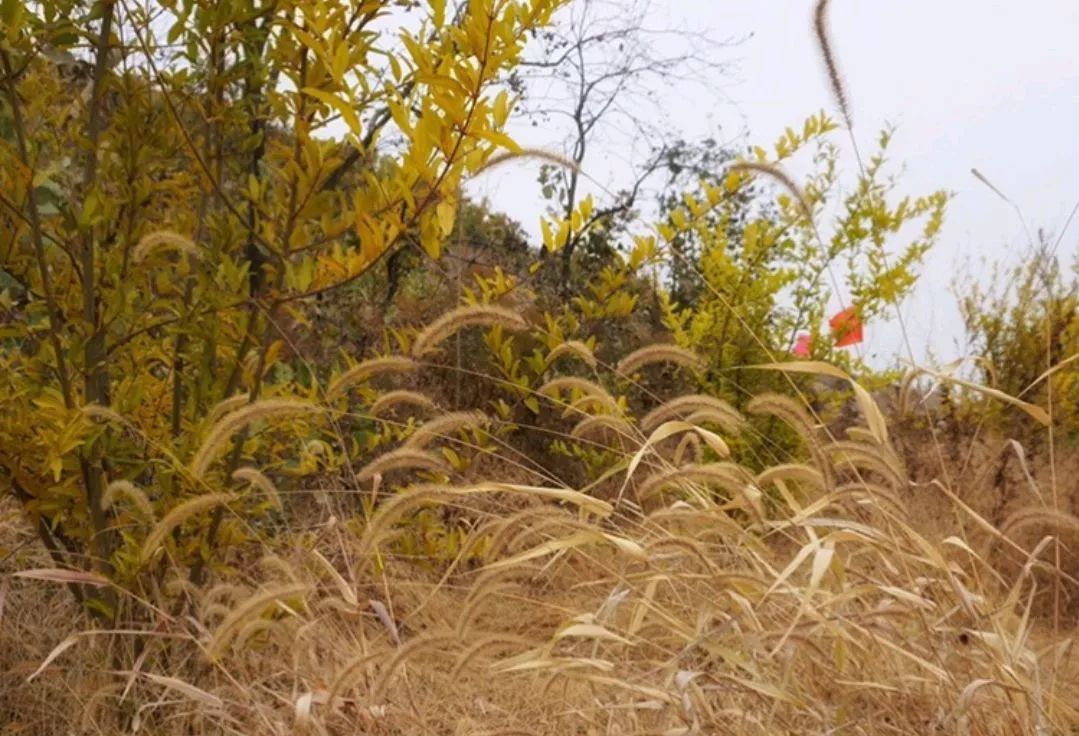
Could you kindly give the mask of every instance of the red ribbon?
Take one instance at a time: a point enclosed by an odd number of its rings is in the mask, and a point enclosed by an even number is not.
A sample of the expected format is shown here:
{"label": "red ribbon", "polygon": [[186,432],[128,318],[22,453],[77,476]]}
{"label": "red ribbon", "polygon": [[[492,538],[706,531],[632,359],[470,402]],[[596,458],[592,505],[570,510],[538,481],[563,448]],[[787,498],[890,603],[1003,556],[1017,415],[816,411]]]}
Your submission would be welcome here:
{"label": "red ribbon", "polygon": [[850,307],[833,316],[829,322],[833,335],[835,347],[845,347],[863,342],[863,324],[856,307]]}

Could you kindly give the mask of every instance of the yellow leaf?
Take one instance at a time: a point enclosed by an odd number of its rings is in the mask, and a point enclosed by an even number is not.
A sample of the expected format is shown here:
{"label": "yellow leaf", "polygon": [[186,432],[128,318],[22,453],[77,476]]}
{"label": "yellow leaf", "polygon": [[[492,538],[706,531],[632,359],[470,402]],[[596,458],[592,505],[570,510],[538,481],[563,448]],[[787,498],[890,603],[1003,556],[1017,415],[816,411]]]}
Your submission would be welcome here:
{"label": "yellow leaf", "polygon": [[457,212],[454,202],[450,200],[443,200],[436,206],[436,213],[443,236],[447,236],[452,232]]}
{"label": "yellow leaf", "polygon": [[510,110],[508,93],[504,90],[498,94],[495,100],[493,108],[493,117],[495,125],[501,127],[506,123]]}
{"label": "yellow leaf", "polygon": [[541,228],[544,247],[550,252],[556,251],[558,245],[555,241],[554,233],[552,230],[550,222],[544,217],[541,221]]}
{"label": "yellow leaf", "polygon": [[402,100],[398,99],[392,99],[387,101],[387,106],[391,113],[393,120],[401,132],[406,135],[410,133],[412,127],[410,123],[410,119]]}
{"label": "yellow leaf", "polygon": [[441,225],[435,218],[427,217],[421,222],[420,242],[424,250],[431,258],[435,259],[440,258],[443,238],[441,230]]}
{"label": "yellow leaf", "polygon": [[347,43],[340,43],[334,51],[332,62],[332,71],[334,78],[339,84],[343,83],[343,78],[348,69],[350,59],[348,47]]}
{"label": "yellow leaf", "polygon": [[360,135],[362,127],[353,105],[350,101],[344,100],[326,91],[311,87],[305,87],[303,90],[304,93],[325,103],[338,112],[350,130],[355,135]]}
{"label": "yellow leaf", "polygon": [[487,130],[479,133],[479,136],[502,148],[514,153],[521,153],[522,150],[519,144],[502,131],[496,130]]}
{"label": "yellow leaf", "polygon": [[429,0],[431,7],[431,15],[433,24],[435,28],[442,28],[445,24],[445,0]]}

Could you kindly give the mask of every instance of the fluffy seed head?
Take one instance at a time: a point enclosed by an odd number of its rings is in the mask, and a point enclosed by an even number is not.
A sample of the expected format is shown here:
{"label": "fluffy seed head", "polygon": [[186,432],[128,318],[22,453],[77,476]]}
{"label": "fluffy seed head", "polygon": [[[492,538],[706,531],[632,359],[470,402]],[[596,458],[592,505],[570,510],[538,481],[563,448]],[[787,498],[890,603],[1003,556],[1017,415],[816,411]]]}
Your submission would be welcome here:
{"label": "fluffy seed head", "polygon": [[272,398],[254,402],[228,413],[213,425],[199,449],[192,459],[189,468],[191,475],[196,479],[201,479],[210,465],[236,432],[256,421],[265,419],[308,414],[319,411],[318,407],[305,401],[294,399]]}
{"label": "fluffy seed head", "polygon": [[641,421],[641,428],[646,433],[650,433],[666,422],[675,419],[687,418],[692,415],[707,412],[702,418],[719,424],[726,430],[733,433],[739,432],[743,428],[745,421],[741,414],[722,399],[702,394],[692,394],[674,398],[660,405],[647,414]]}
{"label": "fluffy seed head", "polygon": [[814,31],[827,72],[831,89],[848,128],[852,128],[853,123],[848,96],[831,43],[828,22],[828,7],[830,0],[818,0],[814,10]]}
{"label": "fluffy seed head", "polygon": [[583,378],[568,376],[564,376],[550,380],[538,389],[539,394],[554,397],[564,391],[577,392],[605,408],[611,413],[619,414],[620,410],[617,400],[599,384]]}
{"label": "fluffy seed head", "polygon": [[576,340],[569,340],[561,343],[548,353],[546,360],[548,366],[552,365],[559,358],[565,356],[574,356],[586,363],[589,367],[594,369],[597,365],[595,356],[589,347],[583,342]]}
{"label": "fluffy seed head", "polygon": [[474,326],[492,327],[499,326],[507,329],[520,331],[528,329],[528,322],[518,313],[502,307],[481,304],[463,306],[448,312],[425,328],[416,338],[412,347],[412,355],[417,358],[423,357],[435,351],[442,342],[462,329]]}
{"label": "fluffy seed head", "polygon": [[362,482],[372,479],[376,474],[383,475],[391,471],[407,469],[434,471],[445,471],[447,467],[445,461],[435,455],[413,447],[403,447],[384,454],[362,468],[357,475],[357,479]]}
{"label": "fluffy seed head", "polygon": [[329,400],[341,395],[350,388],[360,382],[377,375],[403,373],[415,370],[418,366],[410,358],[402,356],[386,356],[366,360],[347,370],[330,383],[326,393]]}
{"label": "fluffy seed head", "polygon": [[624,375],[631,375],[647,365],[658,363],[671,363],[693,371],[703,370],[704,362],[701,358],[691,351],[673,344],[655,344],[641,348],[626,356],[620,361],[617,367],[618,372]]}
{"label": "fluffy seed head", "polygon": [[476,411],[463,411],[444,414],[419,426],[405,442],[404,447],[420,450],[436,439],[452,437],[454,433],[466,428],[487,426],[490,421],[489,417],[482,412]]}
{"label": "fluffy seed head", "polygon": [[196,259],[199,255],[198,249],[191,239],[173,231],[161,230],[144,235],[132,251],[132,260],[136,263],[141,263],[152,251],[165,247],[170,247],[182,252]]}
{"label": "fluffy seed head", "polygon": [[419,392],[407,390],[395,390],[382,395],[371,406],[369,413],[374,417],[378,417],[397,406],[404,405],[409,405],[432,411],[437,408],[435,402],[429,397]]}

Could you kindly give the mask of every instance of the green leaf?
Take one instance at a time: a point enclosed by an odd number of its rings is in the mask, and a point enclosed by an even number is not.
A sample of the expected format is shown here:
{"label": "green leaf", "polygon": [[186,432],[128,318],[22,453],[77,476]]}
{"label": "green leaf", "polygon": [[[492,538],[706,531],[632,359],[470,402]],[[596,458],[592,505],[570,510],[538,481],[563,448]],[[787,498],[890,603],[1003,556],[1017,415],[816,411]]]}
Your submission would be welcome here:
{"label": "green leaf", "polygon": [[9,43],[14,44],[21,33],[25,11],[24,3],[20,0],[2,0],[0,3],[0,21],[2,21],[6,29],[6,37]]}

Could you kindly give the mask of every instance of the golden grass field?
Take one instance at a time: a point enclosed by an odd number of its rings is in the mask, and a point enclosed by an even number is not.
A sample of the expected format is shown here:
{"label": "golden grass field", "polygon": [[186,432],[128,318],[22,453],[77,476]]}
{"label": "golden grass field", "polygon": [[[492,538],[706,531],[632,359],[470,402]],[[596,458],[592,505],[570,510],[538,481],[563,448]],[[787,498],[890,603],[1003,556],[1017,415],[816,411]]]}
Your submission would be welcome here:
{"label": "golden grass field", "polygon": [[[292,520],[272,549],[228,560],[234,573],[203,589],[188,589],[183,611],[158,610],[153,628],[102,630],[84,619],[57,580],[31,570],[51,567],[14,507],[4,508],[0,637],[0,733],[467,734],[1079,734],[1079,659],[1073,651],[1079,602],[1074,456],[1057,455],[1055,481],[1049,468],[1015,461],[997,473],[1012,445],[981,439],[951,447],[871,408],[842,440],[812,421],[797,401],[768,395],[751,403],[753,413],[778,417],[800,433],[814,462],[778,464],[753,474],[734,458],[702,460],[702,447],[722,457],[724,441],[678,418],[741,423],[739,414],[701,397],[676,398],[639,425],[578,424],[573,435],[623,452],[625,464],[587,489],[565,489],[502,452],[473,467],[486,478],[439,484],[421,482],[427,443],[452,434],[444,416],[426,435],[376,461],[378,473],[357,469],[377,493],[382,478],[416,481],[384,502],[366,524],[349,515],[346,494],[328,486],[286,502]],[[411,527],[399,524],[423,507],[475,522],[457,558],[435,566],[399,553],[394,539]],[[1064,512],[1046,510],[1050,488]],[[946,483],[933,456],[951,463]]]}

